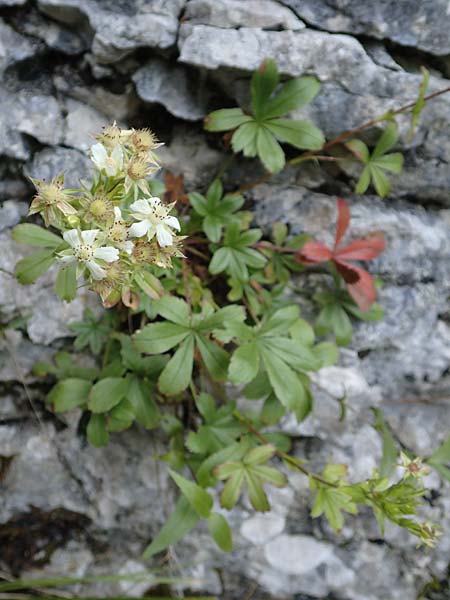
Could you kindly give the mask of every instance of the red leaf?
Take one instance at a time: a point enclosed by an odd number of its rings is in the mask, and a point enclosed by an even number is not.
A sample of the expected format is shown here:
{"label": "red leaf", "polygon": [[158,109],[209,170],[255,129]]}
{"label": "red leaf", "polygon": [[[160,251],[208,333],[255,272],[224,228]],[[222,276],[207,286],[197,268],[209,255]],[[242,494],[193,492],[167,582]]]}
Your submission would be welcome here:
{"label": "red leaf", "polygon": [[348,205],[343,199],[339,198],[337,200],[338,215],[336,232],[335,239],[335,244],[334,248],[336,249],[340,243],[349,225],[350,219],[350,211]]}
{"label": "red leaf", "polygon": [[333,259],[333,254],[331,250],[323,244],[317,242],[311,241],[307,241],[304,245],[301,250],[299,257],[306,259],[307,262],[314,263],[319,263],[327,261]]}
{"label": "red leaf", "polygon": [[338,272],[347,284],[352,284],[357,282],[360,277],[358,272],[358,268],[349,263],[341,262],[335,258],[334,263]]}
{"label": "red leaf", "polygon": [[363,269],[343,262],[335,263],[340,274],[343,266],[354,273],[359,278],[354,282],[347,282],[348,291],[357,305],[362,311],[367,312],[376,299],[376,290],[374,281],[371,275]]}
{"label": "red leaf", "polygon": [[385,242],[383,234],[379,233],[375,233],[365,238],[359,239],[336,251],[334,255],[336,259],[353,260],[371,260],[380,254],[385,249]]}

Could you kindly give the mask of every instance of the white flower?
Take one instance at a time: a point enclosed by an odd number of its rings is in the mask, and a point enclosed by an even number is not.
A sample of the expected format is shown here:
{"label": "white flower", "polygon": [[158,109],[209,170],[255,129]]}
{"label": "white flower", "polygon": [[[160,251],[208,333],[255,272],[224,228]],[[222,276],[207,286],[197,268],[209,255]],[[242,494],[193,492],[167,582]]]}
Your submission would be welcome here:
{"label": "white flower", "polygon": [[121,211],[119,207],[114,207],[114,221],[113,225],[109,228],[108,233],[108,240],[112,243],[118,248],[131,255],[133,250],[134,246],[133,242],[127,239],[128,237],[128,229],[126,223],[122,217]]}
{"label": "white flower", "polygon": [[123,152],[121,146],[116,146],[110,155],[104,145],[100,143],[94,144],[91,149],[91,159],[99,170],[104,170],[108,176],[115,176],[123,169]]}
{"label": "white flower", "polygon": [[133,224],[130,228],[129,233],[131,237],[142,237],[146,234],[149,241],[156,235],[158,244],[162,247],[172,246],[173,242],[173,229],[180,231],[180,225],[178,219],[168,214],[173,206],[173,204],[169,205],[163,205],[160,199],[155,197],[137,200],[129,208],[133,211],[132,215],[138,222]]}
{"label": "white flower", "polygon": [[85,266],[89,270],[93,279],[98,280],[105,278],[107,274],[104,268],[99,264],[98,260],[110,263],[117,261],[119,258],[119,251],[115,248],[108,246],[101,246],[95,240],[100,230],[99,229],[80,231],[76,229],[72,229],[63,233],[63,239],[69,244],[71,248],[62,251],[59,257],[60,261],[66,264],[78,262],[81,267],[81,272],[77,275],[80,276]]}

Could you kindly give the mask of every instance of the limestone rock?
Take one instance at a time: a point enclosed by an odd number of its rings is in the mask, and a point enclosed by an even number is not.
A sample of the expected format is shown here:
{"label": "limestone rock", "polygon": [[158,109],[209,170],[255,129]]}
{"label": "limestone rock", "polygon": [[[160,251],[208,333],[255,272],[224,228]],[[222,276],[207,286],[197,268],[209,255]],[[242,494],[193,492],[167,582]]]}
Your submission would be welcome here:
{"label": "limestone rock", "polygon": [[304,23],[290,10],[271,0],[190,0],[187,5],[184,19],[193,24],[200,24],[231,28],[243,27],[254,27],[268,29],[285,29],[299,30],[305,27]]}
{"label": "limestone rock", "polygon": [[442,56],[450,53],[450,44],[448,36],[448,29],[450,25],[450,16],[447,0],[436,0],[432,3],[422,2],[418,0],[406,0],[395,2],[388,0],[383,0],[372,5],[355,0],[280,0],[284,4],[290,7],[308,24],[323,30],[356,34],[362,34],[379,39],[387,39],[408,47],[414,47],[438,56]]}
{"label": "limestone rock", "polygon": [[79,187],[79,180],[84,180],[92,176],[92,170],[91,163],[88,157],[77,150],[59,147],[47,148],[35,154],[32,161],[27,165],[26,170],[27,175],[39,179],[51,180],[51,178],[64,172],[65,176],[65,186],[69,188],[75,188]]}
{"label": "limestone rock", "polygon": [[207,100],[209,94],[201,83],[197,74],[188,72],[185,67],[179,65],[173,67],[159,59],[151,59],[148,63],[136,71],[132,78],[136,86],[138,96],[147,103],[160,103],[174,116],[191,121],[202,119],[207,113]]}

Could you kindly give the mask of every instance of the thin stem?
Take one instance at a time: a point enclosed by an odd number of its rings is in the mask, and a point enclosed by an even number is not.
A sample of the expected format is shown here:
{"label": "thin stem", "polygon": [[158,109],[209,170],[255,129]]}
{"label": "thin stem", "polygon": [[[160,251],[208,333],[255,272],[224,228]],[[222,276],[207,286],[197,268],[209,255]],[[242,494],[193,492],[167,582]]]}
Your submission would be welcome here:
{"label": "thin stem", "polygon": [[[277,449],[275,449],[275,455],[291,465],[305,475],[324,485],[331,487],[338,487],[338,485],[327,480],[320,475],[312,472],[303,465],[300,461]],[[271,442],[252,425],[251,422],[238,411],[233,412],[234,417],[246,427],[248,431],[254,435],[260,441],[264,444],[271,444]]]}

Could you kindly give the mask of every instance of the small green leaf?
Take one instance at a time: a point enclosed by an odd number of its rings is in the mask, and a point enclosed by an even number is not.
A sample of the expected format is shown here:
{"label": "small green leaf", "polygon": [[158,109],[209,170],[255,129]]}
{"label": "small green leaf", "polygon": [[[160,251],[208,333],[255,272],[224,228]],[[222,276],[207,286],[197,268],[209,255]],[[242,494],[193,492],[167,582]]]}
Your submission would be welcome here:
{"label": "small green leaf", "polygon": [[133,375],[129,384],[127,397],[133,406],[134,408],[136,420],[147,429],[151,429],[157,426],[160,420],[160,413],[155,403],[152,398],[152,388],[146,381]]}
{"label": "small green leaf", "polygon": [[191,379],[192,373],[194,354],[194,335],[189,335],[181,344],[173,356],[169,361],[160,375],[158,381],[158,387],[163,394],[170,395],[175,395],[187,388]]}
{"label": "small green leaf", "polygon": [[146,549],[143,554],[143,558],[147,559],[164,550],[171,545],[175,544],[181,539],[196,525],[199,520],[199,516],[184,496],[181,496],[178,501],[173,512],[162,528],[157,536]]}
{"label": "small green leaf", "polygon": [[379,471],[380,477],[389,477],[394,471],[396,464],[398,455],[397,446],[388,426],[385,421],[382,413],[379,409],[372,407],[372,410],[376,418],[373,427],[379,432],[382,437],[383,444],[382,457]]}
{"label": "small green leaf", "polygon": [[371,161],[371,164],[386,170],[397,174],[401,173],[403,167],[404,159],[403,155],[400,153],[392,153],[381,156],[377,159]]}
{"label": "small green leaf", "polygon": [[190,312],[188,304],[183,300],[174,296],[166,295],[157,302],[155,304],[156,312],[169,321],[182,326],[188,327],[190,322]]}
{"label": "small green leaf", "polygon": [[370,166],[365,166],[361,173],[361,174],[355,188],[355,192],[358,194],[364,194],[367,190],[370,184],[371,175]]}
{"label": "small green leaf", "polygon": [[244,474],[243,470],[239,469],[232,473],[225,484],[220,497],[221,506],[226,509],[231,510],[234,506],[238,500],[241,494],[243,481],[244,481]]}
{"label": "small green leaf", "polygon": [[339,351],[337,347],[334,343],[330,342],[322,342],[311,348],[314,354],[321,362],[321,367],[326,367],[334,365],[338,361],[339,355]]}
{"label": "small green leaf", "polygon": [[365,143],[358,139],[354,139],[345,143],[345,146],[364,164],[368,162],[370,156],[368,147]]}
{"label": "small green leaf", "polygon": [[56,293],[61,300],[67,301],[71,301],[75,298],[77,289],[76,269],[76,265],[73,264],[66,267],[63,267],[59,269],[55,284],[55,289]]}
{"label": "small green leaf", "polygon": [[150,298],[154,300],[158,300],[162,297],[164,293],[164,289],[160,281],[151,273],[147,271],[142,270],[134,275],[134,280],[143,292]]}
{"label": "small green leaf", "polygon": [[244,464],[253,466],[256,465],[264,464],[274,456],[276,450],[274,446],[270,444],[265,444],[252,449],[248,452],[244,459]]}
{"label": "small green leaf", "polygon": [[24,224],[20,224],[13,228],[11,236],[17,242],[34,246],[37,246],[55,249],[56,248],[63,243],[63,239],[43,228],[33,224],[26,223]]}
{"label": "small green leaf", "polygon": [[412,110],[412,115],[410,127],[407,138],[407,141],[411,141],[421,113],[425,104],[425,95],[428,87],[430,74],[426,68],[422,66],[421,69],[423,80],[419,88],[419,93],[417,101]]}
{"label": "small green leaf", "polygon": [[205,124],[204,126],[207,131],[218,132],[231,130],[251,120],[250,116],[244,114],[240,108],[234,108],[232,109],[220,109],[209,114],[205,119]]}
{"label": "small green leaf", "polygon": [[239,127],[234,133],[231,140],[232,148],[235,153],[242,151],[245,157],[254,157],[257,153],[257,148],[256,141],[259,128],[258,124],[252,120],[250,120]]}
{"label": "small green leaf", "polygon": [[29,284],[33,283],[49,269],[54,264],[56,260],[53,254],[53,250],[45,250],[36,252],[20,260],[15,267],[15,275],[19,282],[23,284]]}
{"label": "small green leaf", "polygon": [[264,119],[282,116],[291,111],[311,102],[320,90],[320,83],[315,77],[309,76],[305,76],[299,78],[293,79],[284,84],[281,89],[266,105],[264,112]]}
{"label": "small green leaf", "polygon": [[167,469],[170,475],[180,489],[183,494],[199,516],[206,519],[209,518],[213,504],[213,500],[210,494],[197,484],[185,478],[171,469]]}
{"label": "small green leaf", "polygon": [[255,476],[248,470],[245,478],[247,487],[248,495],[250,502],[254,509],[261,512],[265,512],[270,510],[270,505],[268,501],[267,496],[259,479]]}
{"label": "small green leaf", "polygon": [[325,141],[323,134],[315,125],[307,121],[300,121],[285,119],[274,119],[263,122],[265,126],[279,141],[288,143],[293,146],[300,149],[316,149],[321,148]]}
{"label": "small green leaf", "polygon": [[255,342],[251,342],[241,346],[234,352],[230,363],[229,372],[229,378],[234,383],[248,383],[254,379],[258,373],[260,360],[258,344]]}
{"label": "small green leaf", "polygon": [[264,108],[266,104],[279,82],[279,73],[275,61],[269,59],[264,61],[254,73],[252,77],[251,88],[252,110],[256,118],[260,118],[264,112]]}
{"label": "small green leaf", "polygon": [[158,354],[163,353],[171,349],[185,339],[190,333],[189,329],[174,323],[165,322],[147,325],[134,336],[134,342],[136,347],[140,352],[152,354]]}
{"label": "small green leaf", "polygon": [[399,135],[397,126],[395,122],[390,122],[387,126],[385,130],[380,137],[371,155],[371,160],[376,159],[383,155],[387,152],[395,145],[398,140]]}
{"label": "small green leaf", "polygon": [[210,534],[220,549],[225,552],[231,551],[233,546],[232,535],[231,530],[225,518],[220,513],[212,513],[208,519],[208,526]]}
{"label": "small green leaf", "polygon": [[383,198],[389,194],[391,188],[391,184],[380,168],[373,164],[369,164],[370,173],[372,178],[373,184],[378,195]]}
{"label": "small green leaf", "polygon": [[51,390],[47,397],[47,401],[53,405],[55,412],[64,412],[86,403],[92,385],[88,380],[73,378],[69,378],[58,382]]}
{"label": "small green leaf", "polygon": [[227,377],[227,373],[229,362],[229,356],[227,352],[216,343],[204,336],[196,335],[196,342],[202,358],[204,365],[215,381],[225,381]]}
{"label": "small green leaf", "polygon": [[273,173],[276,173],[282,170],[285,164],[285,156],[281,147],[275,139],[271,132],[265,126],[261,126],[258,130],[256,141],[258,155],[267,170]]}
{"label": "small green leaf", "polygon": [[127,384],[124,378],[118,377],[108,377],[97,382],[92,388],[89,395],[88,408],[94,413],[103,413],[108,411],[120,402],[127,392]]}
{"label": "small green leaf", "polygon": [[92,414],[89,421],[86,432],[88,441],[95,447],[99,448],[107,445],[109,440],[109,434],[106,427],[106,420],[104,414]]}

